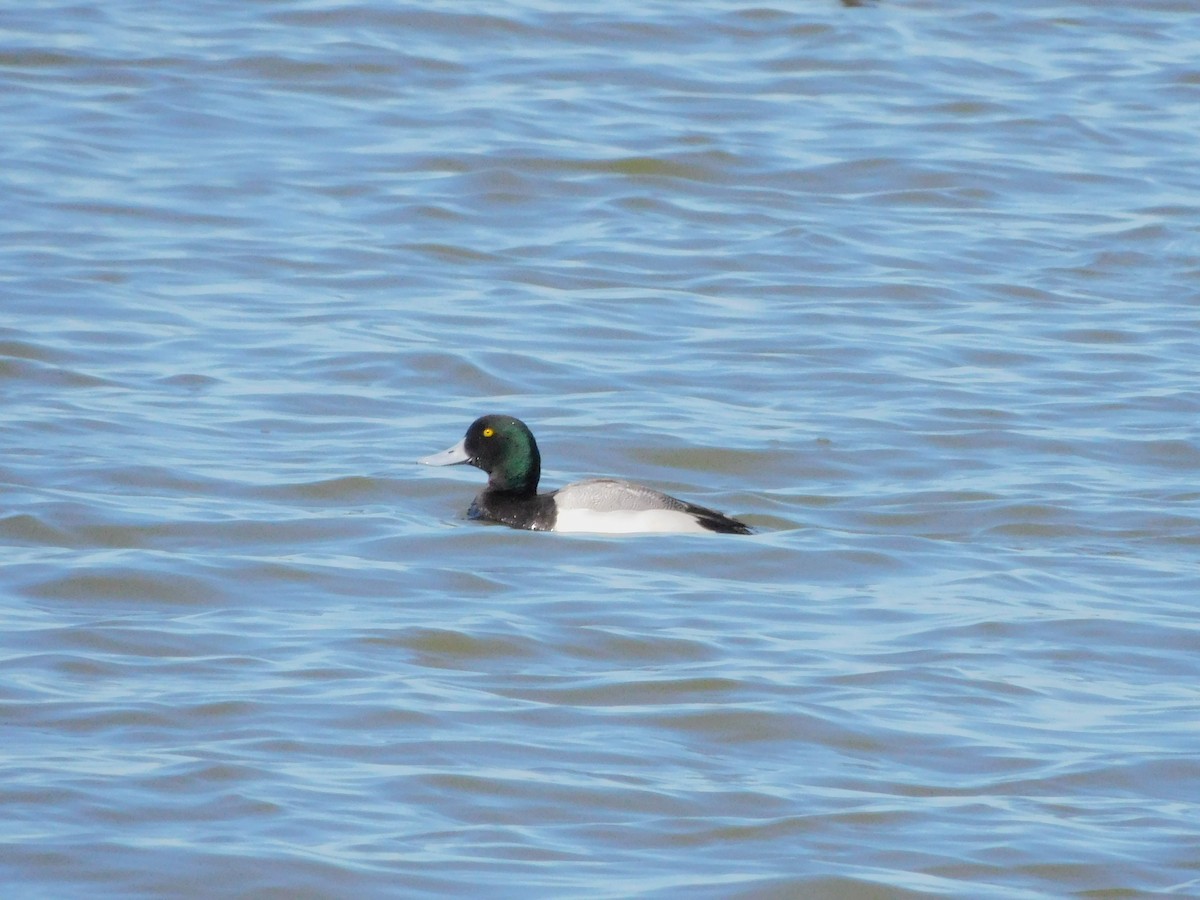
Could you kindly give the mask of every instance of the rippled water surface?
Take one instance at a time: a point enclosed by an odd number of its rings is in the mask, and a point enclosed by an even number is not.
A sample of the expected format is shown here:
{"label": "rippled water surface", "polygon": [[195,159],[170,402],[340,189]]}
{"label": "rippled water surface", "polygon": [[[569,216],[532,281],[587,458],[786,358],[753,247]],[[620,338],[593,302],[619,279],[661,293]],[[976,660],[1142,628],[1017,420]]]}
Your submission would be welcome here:
{"label": "rippled water surface", "polygon": [[[10,897],[386,896],[727,898],[1200,894],[1200,21],[1194,3],[640,3],[116,3],[31,3],[0,12],[0,429],[0,876]],[[514,531],[465,519],[480,471],[415,467],[484,411],[520,415],[540,437],[546,486],[604,473],[629,477],[746,518],[756,536],[570,536]]]}

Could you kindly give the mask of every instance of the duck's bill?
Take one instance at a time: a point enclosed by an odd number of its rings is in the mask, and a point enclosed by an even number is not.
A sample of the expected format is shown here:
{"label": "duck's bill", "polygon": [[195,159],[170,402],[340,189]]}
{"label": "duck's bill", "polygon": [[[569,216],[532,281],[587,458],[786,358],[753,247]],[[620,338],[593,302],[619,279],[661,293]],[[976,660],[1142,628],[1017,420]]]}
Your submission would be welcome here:
{"label": "duck's bill", "polygon": [[420,458],[416,461],[421,464],[433,466],[446,466],[466,463],[470,462],[470,457],[465,448],[465,438],[454,446],[443,451]]}

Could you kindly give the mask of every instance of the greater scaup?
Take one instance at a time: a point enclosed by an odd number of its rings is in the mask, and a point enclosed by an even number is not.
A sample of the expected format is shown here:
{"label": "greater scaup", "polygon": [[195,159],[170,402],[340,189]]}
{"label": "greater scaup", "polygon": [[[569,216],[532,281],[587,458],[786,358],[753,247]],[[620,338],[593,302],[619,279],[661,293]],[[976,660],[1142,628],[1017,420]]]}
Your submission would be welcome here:
{"label": "greater scaup", "polygon": [[487,487],[475,498],[467,514],[470,518],[492,520],[516,528],[543,531],[609,533],[687,532],[753,533],[747,525],[720,512],[692,504],[644,486],[615,479],[590,479],[574,483],[552,492],[539,495],[540,455],[532,432],[522,421],[506,415],[486,415],[473,422],[461,442],[442,452],[422,458],[417,462],[437,466],[470,463],[489,474]]}

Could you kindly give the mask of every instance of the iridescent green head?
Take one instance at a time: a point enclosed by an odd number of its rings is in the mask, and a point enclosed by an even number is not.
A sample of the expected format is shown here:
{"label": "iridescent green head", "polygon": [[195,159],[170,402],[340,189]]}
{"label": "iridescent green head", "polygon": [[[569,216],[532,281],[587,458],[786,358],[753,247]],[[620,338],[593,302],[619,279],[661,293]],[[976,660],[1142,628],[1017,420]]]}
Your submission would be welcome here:
{"label": "iridescent green head", "polygon": [[510,416],[500,415],[484,415],[471,424],[461,442],[443,452],[423,458],[418,461],[431,465],[472,464],[489,474],[489,489],[527,495],[535,495],[540,475],[540,454],[533,434],[523,422]]}

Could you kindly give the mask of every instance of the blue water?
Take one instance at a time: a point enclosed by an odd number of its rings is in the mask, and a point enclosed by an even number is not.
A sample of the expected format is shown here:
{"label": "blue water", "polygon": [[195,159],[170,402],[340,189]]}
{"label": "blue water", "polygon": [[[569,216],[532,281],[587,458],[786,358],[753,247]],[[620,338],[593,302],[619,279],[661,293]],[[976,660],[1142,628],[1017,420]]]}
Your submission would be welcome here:
{"label": "blue water", "polygon": [[[807,3],[338,5],[319,2],[140,4],[36,3],[0,13],[0,722],[0,881],[10,897],[415,896],[631,898],[1116,897],[1200,894],[1200,116],[1200,22],[1192,3]],[[539,436],[546,488],[591,475],[626,476],[745,519],[756,536],[570,536],[511,531],[465,518],[482,472],[414,466],[487,411],[521,416]]]}

